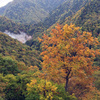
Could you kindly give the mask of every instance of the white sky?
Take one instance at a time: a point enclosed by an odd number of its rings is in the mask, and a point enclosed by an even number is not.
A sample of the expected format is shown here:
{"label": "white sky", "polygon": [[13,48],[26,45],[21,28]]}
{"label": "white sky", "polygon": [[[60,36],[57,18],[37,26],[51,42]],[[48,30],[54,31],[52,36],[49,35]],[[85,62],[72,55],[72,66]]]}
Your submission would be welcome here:
{"label": "white sky", "polygon": [[14,0],[0,0],[0,7],[4,6],[8,3]]}

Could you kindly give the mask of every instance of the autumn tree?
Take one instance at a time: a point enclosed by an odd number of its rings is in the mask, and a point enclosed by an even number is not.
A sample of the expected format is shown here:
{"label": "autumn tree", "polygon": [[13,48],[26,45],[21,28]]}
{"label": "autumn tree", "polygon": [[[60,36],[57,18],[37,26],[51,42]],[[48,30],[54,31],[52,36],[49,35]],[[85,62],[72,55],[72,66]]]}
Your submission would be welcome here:
{"label": "autumn tree", "polygon": [[93,62],[96,55],[100,54],[99,51],[94,49],[98,44],[99,43],[97,38],[92,37],[92,34],[88,32],[81,32],[79,27],[74,27],[76,26],[71,24],[69,27],[67,24],[63,26],[58,25],[54,28],[50,34],[52,36],[48,36],[44,34],[43,39],[39,39],[41,42],[42,40],[42,46],[43,52],[40,54],[43,56],[42,69],[44,73],[41,76],[47,79],[49,79],[55,82],[61,83],[65,82],[65,90],[68,91],[68,85],[69,81],[73,78],[76,79],[74,78],[80,77],[83,81],[88,80],[88,85],[91,85],[92,83],[92,76],[91,78],[93,71],[94,73],[95,68],[93,66]]}

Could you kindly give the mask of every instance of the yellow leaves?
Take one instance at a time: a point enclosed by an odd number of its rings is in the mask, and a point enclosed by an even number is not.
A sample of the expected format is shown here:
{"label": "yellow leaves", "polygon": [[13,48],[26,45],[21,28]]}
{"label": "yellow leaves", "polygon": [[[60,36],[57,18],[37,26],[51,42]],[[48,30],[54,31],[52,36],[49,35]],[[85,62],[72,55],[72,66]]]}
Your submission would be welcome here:
{"label": "yellow leaves", "polygon": [[39,55],[45,55],[47,52],[48,51],[44,51]]}
{"label": "yellow leaves", "polygon": [[87,47],[84,53],[84,55],[88,57],[90,55],[90,51],[88,47]]}
{"label": "yellow leaves", "polygon": [[72,28],[66,24],[66,25],[63,26],[63,36],[67,38],[68,36],[69,38],[70,34],[72,34]]}
{"label": "yellow leaves", "polygon": [[73,41],[77,40],[75,38],[71,38],[72,42]]}
{"label": "yellow leaves", "polygon": [[95,54],[93,53],[91,53],[92,57],[95,57]]}
{"label": "yellow leaves", "polygon": [[83,33],[83,36],[86,36],[87,32],[85,30]]}
{"label": "yellow leaves", "polygon": [[36,66],[30,66],[29,68],[28,66],[28,71],[31,70],[31,71],[38,70],[40,69]]}
{"label": "yellow leaves", "polygon": [[37,81],[35,78],[34,80],[32,80],[30,84],[27,84],[27,89],[30,94],[30,91],[34,91],[34,90],[38,93],[40,94],[40,100],[48,100],[48,99],[52,100],[54,94],[56,93],[57,87],[50,82],[46,80],[42,80],[42,79]]}
{"label": "yellow leaves", "polygon": [[68,25],[67,24],[63,26],[63,30],[66,31],[67,31]]}
{"label": "yellow leaves", "polygon": [[75,26],[74,31],[79,31],[80,27],[76,27]]}
{"label": "yellow leaves", "polygon": [[92,36],[92,33],[88,32],[87,31],[88,38]]}
{"label": "yellow leaves", "polygon": [[98,44],[100,45],[100,41],[99,43],[98,38],[95,38],[95,45],[99,45]]}
{"label": "yellow leaves", "polygon": [[32,82],[29,84],[28,82],[27,87],[27,91],[31,92],[32,90],[32,89],[37,82],[37,80],[35,79],[30,81]]}
{"label": "yellow leaves", "polygon": [[48,47],[48,51],[51,51],[52,49],[52,47]]}
{"label": "yellow leaves", "polygon": [[46,55],[44,55],[43,60],[46,60],[44,59],[48,60],[50,58]]}
{"label": "yellow leaves", "polygon": [[84,54],[84,51],[83,50],[79,50],[79,54],[82,55]]}
{"label": "yellow leaves", "polygon": [[[51,37],[45,36],[43,38],[43,42],[42,42],[45,49],[44,50],[42,53],[43,58],[42,67],[42,71],[46,73],[43,75],[44,79],[52,80],[52,81],[60,83],[64,83],[66,81],[65,78],[69,74],[68,79],[69,81],[69,77],[79,77],[83,78],[84,77],[88,79],[91,74],[94,70],[92,64],[94,63],[92,63],[96,55],[99,54],[100,51],[94,50],[94,46],[99,44],[98,40],[95,38],[93,38],[91,33],[87,32],[80,32],[79,27],[74,27],[76,26],[71,24],[69,27],[67,24],[62,27],[59,26],[61,25],[56,26],[56,29],[53,30],[51,34]],[[52,92],[49,93],[51,94],[48,94],[45,100],[49,97],[53,97],[49,95],[52,95],[53,91],[56,91],[57,88],[50,83],[49,82],[45,82],[45,89],[43,84],[40,84],[38,88],[42,87],[41,88],[41,91],[45,91],[47,88],[48,92],[50,88]],[[44,75],[48,74],[47,75],[47,76]],[[83,82],[82,85],[84,85]],[[78,74],[79,73],[81,74]]]}
{"label": "yellow leaves", "polygon": [[37,83],[37,80],[35,79],[31,81],[30,85],[33,85]]}
{"label": "yellow leaves", "polygon": [[92,36],[89,40],[93,43],[94,40]]}
{"label": "yellow leaves", "polygon": [[38,37],[39,42],[40,42],[44,41],[42,39]]}
{"label": "yellow leaves", "polygon": [[86,40],[84,40],[85,44],[87,44],[89,42]]}

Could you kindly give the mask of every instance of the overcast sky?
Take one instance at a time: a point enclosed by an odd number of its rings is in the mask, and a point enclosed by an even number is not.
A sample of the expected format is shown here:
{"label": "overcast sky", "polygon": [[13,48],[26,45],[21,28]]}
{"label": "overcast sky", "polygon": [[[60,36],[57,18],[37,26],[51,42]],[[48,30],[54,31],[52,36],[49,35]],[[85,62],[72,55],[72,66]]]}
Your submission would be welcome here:
{"label": "overcast sky", "polygon": [[4,6],[8,3],[14,0],[0,0],[0,7]]}

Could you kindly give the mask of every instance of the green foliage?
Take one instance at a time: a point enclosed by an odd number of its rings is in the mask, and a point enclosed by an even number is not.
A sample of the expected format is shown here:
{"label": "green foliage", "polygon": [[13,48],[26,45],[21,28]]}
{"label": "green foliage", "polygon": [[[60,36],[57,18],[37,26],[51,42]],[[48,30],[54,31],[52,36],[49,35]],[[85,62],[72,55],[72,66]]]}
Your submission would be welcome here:
{"label": "green foliage", "polygon": [[77,98],[73,95],[75,94],[71,95],[65,91],[65,89],[63,85],[60,85],[56,84],[57,86],[57,94],[55,95],[54,96],[53,100],[77,100]]}
{"label": "green foliage", "polygon": [[16,34],[20,34],[20,31],[24,32],[30,35],[33,35],[34,34],[38,37],[35,33],[39,33],[44,31],[44,29],[45,29],[41,23],[35,24],[36,25],[31,24],[27,24],[15,23],[15,22],[11,20],[6,17],[2,16],[0,16],[0,31],[5,32],[3,31],[7,30],[12,33]]}
{"label": "green foliage", "polygon": [[0,55],[0,73],[1,73],[5,74],[3,75],[10,74],[17,75],[15,74],[19,73],[18,67],[16,62],[12,59],[9,57],[2,58]]}
{"label": "green foliage", "polygon": [[60,20],[60,24],[62,22],[64,22],[65,18],[72,15],[82,8],[83,7],[90,1],[88,0],[67,0],[67,1],[63,3],[63,4],[59,6],[49,14],[51,15],[45,19],[43,23],[45,27],[49,28],[50,26],[54,24],[59,20]]}
{"label": "green foliage", "polygon": [[100,71],[98,71],[94,73],[95,82],[94,83],[97,89],[100,90]]}
{"label": "green foliage", "polygon": [[[31,21],[31,22],[30,26],[29,24],[24,24],[26,25],[20,24],[20,23],[16,24],[16,23],[4,17],[0,17],[0,29],[3,33],[5,30],[9,30],[11,32],[18,34],[20,30],[21,31],[26,32],[28,34],[33,35],[33,37],[34,39],[38,37],[38,36],[42,36],[42,34],[41,33],[52,25],[56,23],[60,18],[61,22],[64,22],[65,18],[72,15],[74,13],[75,13],[86,4],[89,0],[58,0],[60,1],[56,0],[55,1],[51,0],[38,0],[34,1],[36,0],[30,1],[32,0],[26,2],[36,2],[33,5],[36,4],[36,5],[42,7],[39,5],[42,5],[46,10],[51,11],[51,12],[47,18],[41,23],[41,22],[37,24],[33,24],[35,23]],[[25,11],[21,12],[21,9],[22,11],[21,6],[24,10],[31,4],[28,4],[28,3],[22,6],[21,3],[23,3],[24,0],[19,4],[19,3],[19,1],[13,1],[17,3],[20,5],[18,5],[16,9],[14,8],[15,9],[11,9],[17,5],[18,4],[14,4],[15,5],[11,8],[12,5],[8,7],[9,9],[4,12],[8,14],[8,15],[13,17],[12,19],[16,16],[23,15],[19,17],[18,18],[19,22],[21,20],[21,23],[24,22],[26,22],[32,18],[33,18],[34,20],[34,16],[31,15],[31,18],[25,18],[26,16],[23,14],[24,12]],[[12,11],[12,10],[19,10],[16,12]],[[29,6],[27,10],[31,9],[30,8]],[[30,15],[29,13],[27,17],[29,17]],[[41,16],[40,14],[39,17],[36,18],[42,17]],[[33,13],[35,12],[33,10],[32,14]],[[21,19],[26,19],[27,20],[24,20]],[[19,14],[17,13],[21,13],[22,14]],[[22,7],[26,6],[25,7],[25,8]],[[12,13],[13,15],[13,16],[11,15]],[[56,8],[55,10],[53,9]],[[32,6],[32,4],[30,5]],[[16,17],[15,19],[17,19]],[[67,2],[64,2],[65,1]],[[19,9],[20,7],[20,10]],[[25,12],[26,13],[26,10]],[[36,15],[34,14],[33,14],[34,15]],[[25,17],[22,17],[23,16]]]}
{"label": "green foliage", "polygon": [[74,15],[65,19],[65,22],[63,21],[65,23],[73,23],[77,26],[81,27],[82,31],[87,31],[92,32],[93,36],[98,36],[98,35],[100,32],[100,0],[94,0],[92,1],[85,6],[81,9]]}
{"label": "green foliage", "polygon": [[28,92],[26,96],[26,99],[24,100],[77,100],[77,98],[73,95],[69,95],[69,94],[65,92],[64,87],[65,86],[61,85],[55,84],[49,81],[41,79],[42,80],[38,79],[34,79],[28,84],[27,85],[27,92]]}
{"label": "green foliage", "polygon": [[[18,84],[14,83],[10,84],[10,86],[7,86],[5,90],[6,95],[6,99],[9,100],[24,100],[24,97],[21,92],[20,87]],[[9,90],[10,90],[10,91],[9,92]]]}
{"label": "green foliage", "polygon": [[8,83],[4,91],[5,93],[5,98],[8,100],[25,100],[26,89],[26,85],[29,81],[30,82],[31,77],[30,76],[26,74],[22,74],[22,75],[15,76],[9,75],[5,76],[6,81],[8,81]]}
{"label": "green foliage", "polygon": [[[43,31],[47,34],[49,34],[48,29],[47,31],[45,30],[49,28],[49,30],[53,29],[50,27],[53,26],[51,27],[55,26],[55,22],[56,24],[57,22],[61,24],[65,22],[66,17],[70,16],[74,14],[88,3],[90,0],[68,0],[66,1],[62,4],[57,7],[57,8],[50,12],[50,15],[46,18],[45,19],[42,23],[35,24],[35,26],[32,26],[35,28],[29,28],[31,29],[30,34],[31,34],[32,30],[33,32],[33,39],[36,39],[38,37],[42,37],[43,33]],[[26,43],[27,44],[29,45],[34,44],[34,41],[31,40]],[[34,48],[34,45],[33,46]]]}
{"label": "green foliage", "polygon": [[18,41],[11,38],[7,35],[4,34],[0,32],[0,54],[2,54],[4,56],[11,56],[11,57],[19,62],[20,62],[20,61],[25,63],[25,64],[29,66],[31,65],[35,66],[33,65],[38,65],[36,66],[40,67],[40,64],[41,60],[40,62],[41,57],[39,55],[39,51],[35,50],[36,49],[30,48],[30,47],[23,44],[19,42]]}
{"label": "green foliage", "polygon": [[41,48],[41,43],[37,40],[32,39],[32,40],[27,41],[26,44],[35,49],[35,50],[42,51]]}
{"label": "green foliage", "polygon": [[4,100],[1,96],[0,99],[0,100]]}
{"label": "green foliage", "polygon": [[[15,23],[14,21],[8,19],[8,18],[0,16],[0,31],[4,32],[6,30],[16,34],[20,33],[20,31],[22,31],[28,34],[33,35],[33,40],[25,42],[28,46],[22,44],[16,40],[12,39],[8,36],[0,32],[0,54],[2,54],[2,56],[0,56],[0,74],[0,86],[0,100],[51,100],[77,100],[77,99],[74,95],[74,94],[70,95],[70,94],[65,92],[65,90],[64,85],[60,84],[59,85],[50,81],[48,81],[41,79],[37,79],[37,75],[40,74],[39,70],[34,70],[35,66],[34,65],[37,65],[41,70],[41,56],[39,55],[41,51],[41,43],[38,42],[37,37],[42,37],[44,31],[48,28],[51,30],[51,25],[58,21],[62,24],[69,23],[74,23],[78,26],[81,26],[81,29],[84,30],[88,31],[92,31],[93,35],[98,37],[99,38],[100,38],[100,34],[99,37],[98,35],[100,32],[100,16],[99,18],[100,12],[99,10],[100,6],[100,1],[98,0],[46,0],[30,0],[26,2],[25,0],[14,0],[13,4],[11,3],[9,4],[10,6],[5,6],[4,8],[0,8],[0,13],[4,14],[4,10],[5,12],[5,15],[14,20],[17,22],[25,23],[23,22],[30,23],[30,22],[33,24],[26,24],[24,25],[19,23]],[[100,71],[94,73],[95,80],[94,84],[97,89],[100,90],[100,80],[99,75],[100,77]],[[95,65],[96,65],[100,66],[100,56],[98,56],[95,60]],[[49,11],[52,11],[49,17],[45,19],[43,23],[40,22],[41,21],[47,16]],[[78,83],[78,89],[82,92],[83,92],[82,88],[84,88],[84,83],[82,82],[83,86],[81,86],[80,87]],[[30,66],[33,65],[30,69],[30,71],[26,68]],[[9,7],[6,11],[5,10],[6,7]],[[75,82],[76,80],[74,77],[75,81],[71,80],[71,81]],[[57,7],[57,9],[53,10],[53,9]],[[96,47],[100,49],[100,46]],[[41,23],[35,24],[37,22]],[[71,87],[71,89],[75,89],[73,88]],[[89,3],[87,2],[92,1]],[[56,6],[61,5],[58,7]],[[71,5],[68,4],[71,3]],[[6,56],[8,57],[3,57]],[[21,71],[18,70],[20,69]],[[81,88],[80,90],[79,87]]]}
{"label": "green foliage", "polygon": [[[99,66],[100,68],[100,55],[98,55],[95,59],[94,64],[95,66]],[[100,49],[100,44],[94,49],[98,48],[96,49]],[[98,40],[100,42],[100,35],[99,33]]]}

